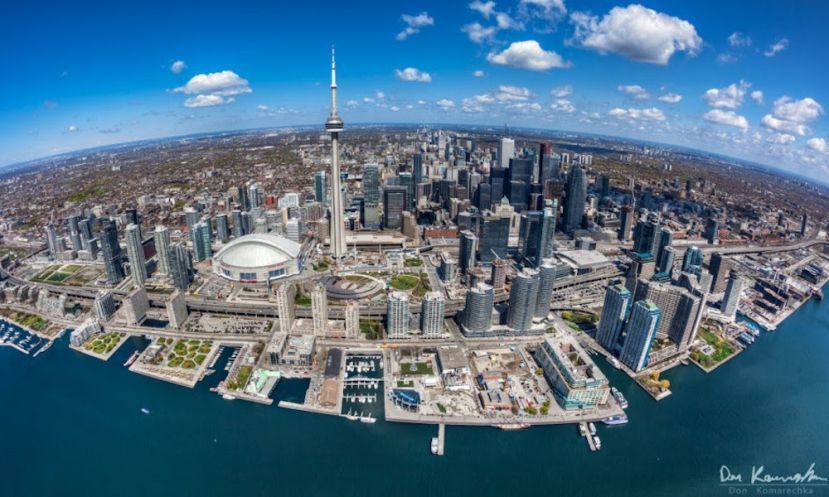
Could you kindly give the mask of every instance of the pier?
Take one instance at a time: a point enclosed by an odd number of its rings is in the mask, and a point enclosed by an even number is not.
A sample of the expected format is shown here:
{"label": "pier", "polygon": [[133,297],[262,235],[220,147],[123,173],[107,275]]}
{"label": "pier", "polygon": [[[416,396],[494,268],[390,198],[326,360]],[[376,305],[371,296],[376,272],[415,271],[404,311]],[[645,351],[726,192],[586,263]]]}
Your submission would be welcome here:
{"label": "pier", "polygon": [[445,424],[441,422],[438,426],[438,446],[436,455],[440,456],[444,455],[445,445]]}

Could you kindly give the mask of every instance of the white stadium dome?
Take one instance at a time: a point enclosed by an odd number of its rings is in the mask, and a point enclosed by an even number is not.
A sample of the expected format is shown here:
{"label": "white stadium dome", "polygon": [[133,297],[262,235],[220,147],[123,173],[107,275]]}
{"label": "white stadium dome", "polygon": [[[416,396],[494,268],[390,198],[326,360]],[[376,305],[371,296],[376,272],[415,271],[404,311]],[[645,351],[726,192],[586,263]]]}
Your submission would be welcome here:
{"label": "white stadium dome", "polygon": [[275,279],[296,274],[301,271],[301,264],[298,260],[301,252],[300,244],[280,236],[269,234],[251,234],[237,238],[219,250],[213,257],[213,269],[215,273],[227,279],[244,283],[262,283]]}

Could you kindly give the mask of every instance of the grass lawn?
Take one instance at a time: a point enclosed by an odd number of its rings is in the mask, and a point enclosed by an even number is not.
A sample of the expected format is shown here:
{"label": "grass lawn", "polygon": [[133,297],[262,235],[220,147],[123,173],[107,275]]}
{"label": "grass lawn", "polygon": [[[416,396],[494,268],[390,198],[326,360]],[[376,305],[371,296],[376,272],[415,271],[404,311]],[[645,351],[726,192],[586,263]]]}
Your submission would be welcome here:
{"label": "grass lawn", "polygon": [[377,321],[365,320],[360,320],[360,329],[361,333],[365,334],[367,339],[374,340],[382,339],[382,330],[381,323]]}
{"label": "grass lawn", "polygon": [[397,387],[400,388],[410,388],[414,387],[414,381],[398,381],[397,383]]}
{"label": "grass lawn", "polygon": [[422,266],[423,263],[421,259],[417,258],[408,258],[404,260],[404,266],[407,267],[418,267]]}
{"label": "grass lawn", "polygon": [[434,373],[433,369],[430,363],[424,362],[416,362],[414,363],[401,363],[401,373],[405,375],[430,375]]}
{"label": "grass lawn", "polygon": [[247,384],[249,380],[252,373],[252,366],[245,365],[240,367],[237,373],[235,378],[227,383],[227,388],[232,390],[236,390],[243,389]]}
{"label": "grass lawn", "polygon": [[734,347],[728,341],[717,335],[707,328],[700,328],[699,335],[710,345],[716,350],[711,356],[707,356],[698,351],[694,351],[691,357],[702,365],[707,368],[717,364],[734,354]]}
{"label": "grass lawn", "polygon": [[424,271],[418,275],[410,274],[401,274],[396,276],[391,280],[390,285],[394,289],[402,291],[411,291],[411,294],[418,297],[422,297],[431,289],[428,276]]}

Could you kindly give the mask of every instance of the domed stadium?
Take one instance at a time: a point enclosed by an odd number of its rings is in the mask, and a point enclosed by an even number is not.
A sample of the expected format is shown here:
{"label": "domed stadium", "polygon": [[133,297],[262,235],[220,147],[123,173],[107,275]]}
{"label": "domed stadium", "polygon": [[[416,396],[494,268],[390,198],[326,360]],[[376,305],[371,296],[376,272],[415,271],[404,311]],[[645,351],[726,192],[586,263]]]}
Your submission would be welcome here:
{"label": "domed stadium", "polygon": [[238,238],[226,245],[213,256],[213,269],[215,273],[224,278],[242,283],[264,283],[268,281],[300,273],[303,262],[299,259],[301,251],[300,244],[280,236],[269,234],[250,234]]}

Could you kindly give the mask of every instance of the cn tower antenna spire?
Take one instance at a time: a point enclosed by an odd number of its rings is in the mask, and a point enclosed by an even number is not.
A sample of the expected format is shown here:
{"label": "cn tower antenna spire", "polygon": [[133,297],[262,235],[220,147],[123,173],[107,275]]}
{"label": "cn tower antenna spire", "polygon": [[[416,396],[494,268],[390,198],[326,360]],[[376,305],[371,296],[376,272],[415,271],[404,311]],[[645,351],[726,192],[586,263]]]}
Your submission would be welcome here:
{"label": "cn tower antenna spire", "polygon": [[331,57],[331,113],[326,122],[325,127],[331,138],[331,148],[332,152],[331,161],[332,193],[329,244],[331,254],[336,261],[340,261],[346,254],[347,249],[344,230],[344,215],[339,160],[339,133],[344,127],[342,119],[337,115],[336,98],[336,72],[334,47],[332,44]]}

